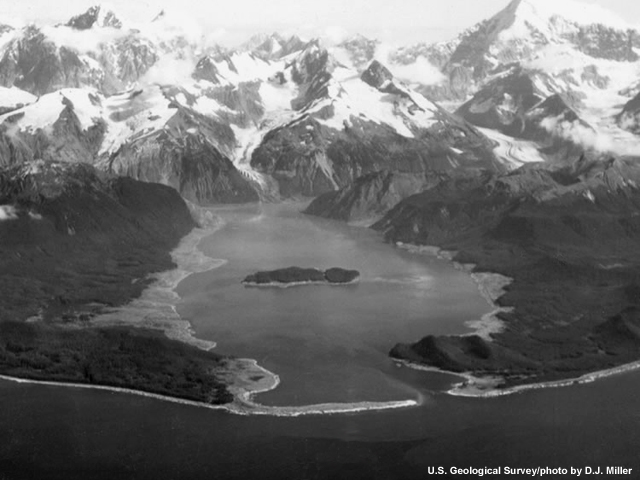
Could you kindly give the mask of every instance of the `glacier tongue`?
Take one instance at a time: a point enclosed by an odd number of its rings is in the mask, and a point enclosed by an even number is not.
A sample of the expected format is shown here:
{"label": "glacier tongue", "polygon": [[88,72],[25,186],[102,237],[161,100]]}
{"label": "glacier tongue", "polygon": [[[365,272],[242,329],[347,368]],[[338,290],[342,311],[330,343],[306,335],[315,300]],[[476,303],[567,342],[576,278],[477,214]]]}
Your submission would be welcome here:
{"label": "glacier tongue", "polygon": [[[634,135],[619,128],[615,116],[635,92],[629,86],[640,77],[640,65],[625,23],[585,4],[565,0],[515,0],[497,14],[463,33],[457,40],[394,55],[388,69],[377,60],[386,46],[359,36],[330,47],[318,39],[310,41],[262,34],[234,51],[207,44],[200,30],[194,29],[169,12],[137,30],[126,26],[108,25],[107,9],[91,9],[77,26],[31,27],[2,36],[0,43],[10,37],[0,64],[0,78],[9,83],[12,68],[29,62],[21,56],[18,39],[30,48],[37,64],[29,72],[50,64],[62,69],[55,81],[26,83],[33,93],[45,93],[38,99],[16,91],[16,102],[7,100],[8,90],[0,90],[0,119],[8,131],[30,136],[34,145],[51,132],[51,126],[72,106],[76,130],[71,149],[77,158],[99,143],[93,162],[108,168],[117,156],[129,175],[138,175],[146,169],[166,183],[179,184],[176,163],[189,172],[195,184],[199,176],[220,170],[220,182],[205,185],[215,199],[219,189],[256,188],[265,198],[275,196],[273,177],[288,185],[282,195],[315,194],[340,187],[372,169],[401,168],[416,174],[423,168],[432,169],[514,167],[527,162],[545,160],[538,147],[547,141],[531,135],[518,140],[491,130],[476,130],[465,120],[450,114],[431,98],[462,101],[518,65],[530,75],[540,102],[556,99],[578,118],[560,133],[573,137],[593,131],[596,145],[605,148],[608,141],[626,152],[636,152]],[[392,72],[396,66],[403,72],[424,62],[438,66],[438,83],[405,86]],[[518,94],[503,91],[493,110],[504,117],[519,117]],[[57,85],[66,81],[81,88],[59,90]],[[472,113],[482,115],[485,104],[477,102]],[[153,161],[164,162],[160,172],[154,171]],[[546,111],[561,124],[567,118]],[[136,164],[136,155],[146,158],[146,165]],[[553,118],[540,120],[551,128]],[[478,121],[479,126],[498,128]]]}
{"label": "glacier tongue", "polygon": [[494,150],[496,156],[503,161],[506,166],[510,169],[514,169],[519,167],[526,163],[541,162],[545,162],[546,158],[541,154],[538,146],[535,142],[524,140],[520,140],[503,134],[495,130],[484,128],[479,128],[480,131],[497,144]]}
{"label": "glacier tongue", "polygon": [[232,125],[237,142],[237,146],[232,159],[235,168],[246,178],[255,183],[264,191],[268,184],[264,175],[254,170],[251,166],[251,157],[253,152],[261,143],[266,131],[253,127],[242,129]]}

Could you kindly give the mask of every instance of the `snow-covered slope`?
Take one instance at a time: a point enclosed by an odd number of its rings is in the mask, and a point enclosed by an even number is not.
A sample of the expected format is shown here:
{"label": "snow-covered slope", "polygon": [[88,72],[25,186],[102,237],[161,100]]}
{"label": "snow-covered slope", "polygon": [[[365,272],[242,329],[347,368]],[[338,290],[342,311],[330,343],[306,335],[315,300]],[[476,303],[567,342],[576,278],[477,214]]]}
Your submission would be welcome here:
{"label": "snow-covered slope", "polygon": [[605,10],[593,5],[571,0],[556,1],[546,0],[514,0],[504,10],[462,34],[449,62],[451,64],[459,63],[473,68],[476,75],[480,75],[497,64],[525,60],[536,56],[541,48],[555,44],[565,44],[594,58],[624,61],[635,61],[639,57],[634,50],[632,27]]}
{"label": "snow-covered slope", "polygon": [[[513,0],[507,7],[490,18],[470,28],[451,41],[432,45],[420,44],[399,49],[392,58],[400,64],[412,64],[423,58],[440,68],[450,78],[438,88],[432,87],[429,91],[440,99],[461,100],[471,94],[500,66],[515,62],[530,63],[532,67],[541,68],[548,66],[561,71],[554,73],[558,77],[563,77],[567,83],[566,90],[579,88],[584,84],[594,84],[588,70],[594,67],[600,76],[610,75],[606,67],[614,63],[628,64],[639,60],[640,34],[637,27],[628,24],[603,8],[582,1],[566,0],[561,1],[541,0]],[[601,86],[605,80],[599,79],[595,84]],[[621,65],[614,73],[623,73],[616,71],[629,66]]]}
{"label": "snow-covered slope", "polygon": [[84,13],[73,17],[67,22],[66,26],[79,30],[85,30],[97,27],[103,28],[108,27],[119,29],[123,26],[122,22],[113,11],[104,5],[96,5],[91,7]]}
{"label": "snow-covered slope", "polygon": [[[314,195],[344,187],[361,175],[381,170],[419,175],[462,169],[509,169],[526,162],[581,154],[583,149],[634,153],[637,137],[626,129],[635,117],[631,107],[623,108],[640,90],[639,43],[622,22],[577,4],[569,7],[545,0],[517,0],[489,19],[448,42],[403,48],[390,55],[382,43],[358,35],[336,44],[275,34],[257,36],[234,51],[211,44],[193,21],[165,11],[146,24],[132,25],[105,6],[94,7],[63,25],[7,29],[0,40],[0,130],[0,155],[4,164],[35,158],[91,163],[122,174],[173,185],[189,198],[202,203],[283,196]],[[454,116],[437,103],[440,97],[463,105]]]}
{"label": "snow-covered slope", "polygon": [[34,102],[37,97],[27,92],[15,87],[8,88],[4,87],[0,87],[0,114],[17,109]]}
{"label": "snow-covered slope", "polygon": [[[72,18],[66,24],[54,25],[31,25],[10,31],[0,37],[0,84],[7,87],[16,86],[36,95],[50,93],[61,88],[92,87],[107,95],[131,88],[145,77],[154,66],[159,67],[153,72],[155,80],[163,75],[178,79],[177,70],[184,69],[190,70],[197,60],[208,49],[202,42],[202,35],[188,24],[182,24],[185,15],[159,15],[154,21],[141,24],[130,24],[122,20],[116,13],[104,6],[95,6]],[[215,45],[211,45],[211,51],[218,51]]]}
{"label": "snow-covered slope", "polygon": [[[394,62],[403,65],[416,65],[419,61],[428,62],[440,68],[445,77],[438,85],[422,85],[420,91],[433,99],[443,100],[449,108],[454,108],[469,121],[484,128],[498,129],[503,135],[522,137],[526,112],[538,102],[554,97],[551,103],[561,101],[580,121],[574,123],[560,117],[548,118],[532,115],[525,120],[537,122],[537,132],[534,136],[529,124],[527,140],[543,141],[541,147],[549,147],[544,131],[557,138],[575,144],[579,148],[604,153],[626,155],[640,155],[640,149],[634,136],[623,128],[632,125],[634,116],[622,108],[639,92],[640,64],[640,31],[604,9],[584,1],[514,0],[495,15],[461,33],[455,40],[431,45],[421,44],[397,50],[392,57]],[[560,149],[559,156],[568,153]]]}
{"label": "snow-covered slope", "polygon": [[[115,172],[177,186],[185,196],[202,203],[223,198],[233,201],[249,198],[247,187],[271,198],[278,195],[314,194],[342,187],[361,174],[381,168],[420,172],[429,169],[451,169],[459,166],[501,168],[486,137],[393,77],[390,71],[376,60],[363,72],[351,63],[344,65],[320,40],[305,43],[302,49],[274,59],[248,51],[206,55],[193,64],[192,75],[185,74],[178,84],[159,79],[116,94],[106,95],[97,88],[65,88],[42,96],[34,103],[0,117],[7,163],[30,158],[48,157],[69,161],[88,161]],[[185,158],[214,159],[218,174],[205,169],[209,177],[225,178],[225,186],[204,181],[203,185],[185,173]],[[284,155],[287,161],[283,171],[277,161]]]}
{"label": "snow-covered slope", "polygon": [[[256,190],[234,167],[226,153],[233,151],[235,141],[233,132],[227,123],[214,114],[207,116],[199,112],[203,98],[190,105],[184,92],[153,86],[105,98],[99,92],[85,89],[65,89],[40,97],[35,103],[0,116],[0,158],[5,165],[36,159],[91,163],[105,170],[143,180],[167,184],[177,188],[186,198],[199,203],[257,200]],[[216,101],[209,99],[210,106]]]}
{"label": "snow-covered slope", "polygon": [[287,37],[276,32],[271,34],[261,34],[251,37],[247,42],[243,44],[239,50],[241,52],[249,52],[265,60],[277,60],[304,49],[306,42],[295,35]]}
{"label": "snow-covered slope", "polygon": [[315,195],[343,187],[362,174],[382,169],[419,174],[428,170],[447,170],[455,168],[502,168],[492,152],[491,143],[486,137],[463,121],[452,116],[435,104],[397,80],[387,68],[375,61],[362,73],[341,63],[326,49],[316,42],[311,44],[292,61],[280,77],[287,83],[293,82],[297,87],[298,96],[292,99],[290,108],[280,111],[292,115],[288,123],[271,129],[251,157],[251,165],[256,169],[276,179],[283,195],[300,194]]}

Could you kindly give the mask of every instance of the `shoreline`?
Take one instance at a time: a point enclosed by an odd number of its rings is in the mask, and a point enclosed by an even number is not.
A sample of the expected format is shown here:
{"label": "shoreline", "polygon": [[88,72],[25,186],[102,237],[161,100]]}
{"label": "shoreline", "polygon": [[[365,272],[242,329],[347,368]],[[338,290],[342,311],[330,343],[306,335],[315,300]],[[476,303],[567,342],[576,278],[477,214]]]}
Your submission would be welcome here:
{"label": "shoreline", "polygon": [[453,396],[472,398],[493,398],[521,393],[532,390],[560,388],[591,383],[601,379],[640,370],[640,360],[611,368],[588,373],[573,378],[519,385],[502,389],[497,388],[504,379],[500,377],[478,377],[469,372],[452,372],[400,359],[392,359],[399,365],[415,370],[439,373],[464,378],[466,382],[455,384],[453,388],[443,393]]}
{"label": "shoreline", "polygon": [[[472,398],[492,398],[520,393],[531,390],[550,388],[559,388],[581,384],[590,383],[600,379],[640,369],[640,360],[615,367],[584,374],[578,377],[566,379],[519,385],[502,389],[496,387],[504,383],[504,378],[499,376],[477,376],[470,372],[453,372],[405,360],[393,358],[394,362],[412,369],[446,374],[462,378],[467,381],[457,384],[445,393],[449,395]],[[512,283],[513,279],[494,272],[473,273],[474,264],[462,264],[453,260],[456,252],[444,250],[436,246],[421,246],[397,242],[395,246],[411,253],[429,255],[451,262],[456,269],[467,272],[477,285],[480,293],[494,310],[482,316],[480,320],[466,322],[467,326],[475,330],[473,333],[458,335],[462,337],[475,334],[491,342],[491,334],[503,332],[504,324],[497,316],[501,312],[512,312],[515,307],[501,307],[495,303],[505,292],[504,288]]]}
{"label": "shoreline", "polygon": [[[180,298],[175,290],[180,283],[193,274],[211,271],[226,264],[227,260],[209,258],[198,247],[201,241],[224,227],[224,222],[210,211],[190,204],[191,214],[200,226],[185,236],[170,254],[177,268],[151,275],[154,280],[143,292],[140,297],[121,307],[109,309],[89,321],[91,327],[124,327],[160,330],[170,339],[179,341],[206,351],[212,350],[217,346],[216,342],[197,338],[196,333],[189,322],[181,318],[176,308]],[[299,406],[264,406],[254,400],[254,396],[277,388],[280,382],[279,376],[263,367],[254,359],[228,358],[227,368],[215,372],[227,385],[228,390],[235,398],[230,404],[217,405],[127,388],[69,382],[61,382],[29,379],[0,375],[0,380],[10,381],[18,383],[73,388],[92,389],[141,396],[169,402],[224,411],[241,415],[264,415],[286,417],[295,417],[305,415],[318,415],[356,413],[413,407],[422,404],[422,399],[380,402],[329,403]],[[357,283],[360,277],[350,283],[334,284],[328,282],[317,282],[323,285],[342,286]],[[300,282],[304,285],[312,282]]]}
{"label": "shoreline", "polygon": [[170,339],[179,341],[207,351],[216,347],[216,342],[197,338],[190,322],[182,319],[176,310],[176,306],[180,299],[175,290],[180,283],[194,273],[204,273],[219,268],[227,263],[226,260],[210,258],[203,254],[197,247],[204,238],[216,232],[224,226],[223,222],[211,220],[210,224],[196,228],[181,240],[178,246],[170,254],[177,268],[151,275],[153,282],[143,291],[142,295],[123,306],[107,309],[89,321],[92,327],[110,327],[119,326],[160,330]]}
{"label": "shoreline", "polygon": [[[550,388],[560,388],[574,385],[590,383],[600,379],[640,369],[640,360],[615,367],[584,374],[574,378],[519,385],[502,389],[497,387],[505,382],[502,376],[477,376],[470,372],[453,372],[405,360],[393,358],[394,362],[412,369],[446,374],[466,379],[465,382],[457,384],[445,393],[449,395],[472,398],[492,398],[520,393],[531,390]],[[462,337],[476,334],[491,343],[493,334],[501,333],[505,327],[503,322],[496,316],[500,313],[513,311],[515,307],[501,307],[495,303],[505,292],[504,288],[512,283],[513,279],[500,274],[487,272],[473,273],[474,264],[462,264],[453,260],[456,252],[444,250],[436,246],[421,246],[396,242],[397,247],[413,253],[433,256],[451,262],[456,269],[467,272],[476,284],[480,293],[494,310],[482,316],[480,320],[465,322],[468,327],[474,329],[473,333],[458,335]]]}
{"label": "shoreline", "polygon": [[310,281],[290,282],[286,283],[282,282],[257,283],[253,282],[241,282],[242,285],[247,288],[283,288],[283,289],[295,287],[315,285],[326,286],[333,286],[335,287],[353,285],[360,282],[360,275],[356,278],[348,282],[341,283],[325,281]]}
{"label": "shoreline", "polygon": [[502,307],[495,302],[506,292],[505,288],[512,283],[513,279],[500,274],[487,272],[479,273],[474,273],[475,264],[464,264],[454,261],[457,252],[444,250],[436,246],[421,246],[396,242],[396,247],[415,254],[434,256],[439,259],[449,261],[455,269],[467,273],[476,285],[480,294],[493,310],[483,315],[477,320],[472,320],[465,322],[465,326],[473,330],[473,332],[458,335],[462,337],[476,335],[488,341],[492,341],[492,335],[502,333],[505,328],[504,322],[497,315],[504,312],[508,313],[514,311],[513,307]]}
{"label": "shoreline", "polygon": [[[235,400],[227,404],[218,405],[133,389],[104,385],[29,379],[0,375],[0,381],[4,381],[27,385],[45,386],[102,391],[142,397],[177,404],[223,411],[234,414],[246,416],[255,415],[281,417],[294,417],[314,415],[326,415],[363,413],[413,407],[423,404],[422,399],[412,400],[380,402],[329,403],[298,406],[265,406],[253,401],[251,396],[269,389],[262,390],[238,392],[234,393]],[[251,359],[237,359],[243,362],[256,362]]]}

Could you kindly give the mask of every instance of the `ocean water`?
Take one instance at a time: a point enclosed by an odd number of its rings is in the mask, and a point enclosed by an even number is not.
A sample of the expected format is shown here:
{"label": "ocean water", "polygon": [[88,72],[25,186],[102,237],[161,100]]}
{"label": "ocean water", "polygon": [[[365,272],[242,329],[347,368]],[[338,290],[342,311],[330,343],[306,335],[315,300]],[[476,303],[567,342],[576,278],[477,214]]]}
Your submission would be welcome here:
{"label": "ocean water", "polygon": [[[211,257],[227,261],[220,268],[186,278],[177,289],[182,299],[177,311],[192,324],[198,337],[216,342],[218,352],[254,358],[281,377],[282,383],[277,389],[256,398],[267,405],[304,405],[309,403],[401,400],[421,397],[420,407],[381,412],[292,418],[247,417],[115,393],[0,382],[0,479],[419,479],[427,478],[430,467],[592,467],[623,466],[634,469],[634,479],[640,472],[640,372],[630,372],[585,385],[532,391],[493,399],[458,398],[443,393],[453,378],[396,367],[385,355],[394,342],[413,341],[427,334],[465,333],[465,324],[490,310],[468,275],[435,258],[405,252],[383,243],[374,232],[299,215],[299,205],[217,209],[226,225],[201,243],[202,250]],[[319,267],[340,266],[361,270],[361,283],[345,287],[314,286],[285,289],[246,289],[239,284],[243,277],[256,271],[293,265]]]}

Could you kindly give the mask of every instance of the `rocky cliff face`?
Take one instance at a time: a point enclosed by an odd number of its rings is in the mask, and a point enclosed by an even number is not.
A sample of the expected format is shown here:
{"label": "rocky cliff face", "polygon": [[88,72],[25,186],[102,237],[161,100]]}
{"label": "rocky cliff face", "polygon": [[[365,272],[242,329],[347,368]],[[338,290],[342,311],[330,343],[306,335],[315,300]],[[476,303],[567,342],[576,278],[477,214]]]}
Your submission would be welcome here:
{"label": "rocky cliff face", "polygon": [[170,185],[191,201],[203,204],[218,203],[238,203],[258,200],[256,190],[234,166],[228,156],[235,146],[234,132],[227,123],[199,113],[194,109],[171,100],[180,91],[143,90],[106,99],[97,93],[80,89],[66,89],[42,97],[32,105],[6,114],[2,119],[0,139],[1,164],[12,165],[39,159],[77,163],[83,162],[97,165],[104,170],[142,180]]}
{"label": "rocky cliff face", "polygon": [[66,26],[79,30],[87,30],[96,27],[109,27],[118,29],[122,27],[122,23],[113,11],[107,9],[99,5],[90,7],[85,13],[73,17],[67,22]]}
{"label": "rocky cliff face", "polygon": [[625,104],[621,112],[617,116],[617,123],[623,128],[637,134],[640,134],[640,93]]}
{"label": "rocky cliff face", "polygon": [[633,30],[623,30],[610,27],[600,24],[593,24],[580,27],[577,32],[573,32],[567,35],[568,40],[575,44],[578,50],[591,57],[617,61],[634,62],[640,59],[634,48],[638,32]]}
{"label": "rocky cliff face", "polygon": [[[354,119],[351,125],[338,132],[328,129],[318,122],[309,121],[270,133],[253,155],[251,164],[254,168],[271,176],[278,182],[281,194],[285,196],[298,195],[314,196],[344,187],[360,176],[385,169],[421,177],[427,170],[448,171],[463,165],[469,168],[502,168],[491,152],[490,144],[484,136],[462,123],[459,129],[449,130],[445,127],[435,129],[418,139],[408,139],[384,127]],[[450,145],[464,144],[467,148],[463,155],[451,149]]]}
{"label": "rocky cliff face", "polygon": [[548,92],[560,91],[552,77],[540,72],[523,70],[519,65],[508,69],[489,82],[455,112],[464,119],[477,126],[499,131],[510,137],[535,141],[548,156],[563,161],[570,159],[577,159],[586,148],[581,139],[590,134],[596,136],[595,129],[579,117],[578,113],[569,105],[578,103],[573,98],[556,93],[547,96]]}
{"label": "rocky cliff face", "polygon": [[525,114],[546,97],[535,84],[535,80],[530,74],[517,67],[504,74],[500,75],[477,92],[472,99],[461,106],[456,113],[475,125],[486,128],[494,129],[511,136],[520,136],[525,128],[524,120]]}
{"label": "rocky cliff face", "polygon": [[390,210],[402,200],[433,186],[447,178],[447,174],[429,174],[419,175],[383,170],[359,177],[350,185],[337,191],[326,193],[317,197],[305,210],[306,214],[345,221],[365,222],[372,224],[381,218]]}
{"label": "rocky cliff face", "polygon": [[108,169],[115,173],[150,182],[162,183],[173,187],[187,199],[197,204],[204,205],[219,203],[245,203],[259,200],[258,194],[247,178],[243,177],[224,154],[210,142],[208,138],[216,138],[222,144],[224,138],[233,143],[233,133],[227,125],[214,122],[213,120],[179,108],[179,113],[173,116],[162,130],[156,132],[152,135],[126,143],[111,155],[108,161]]}
{"label": "rocky cliff face", "polygon": [[[424,91],[435,99],[456,101],[465,100],[505,65],[516,62],[526,66],[532,63],[538,66],[555,57],[558,70],[551,72],[543,66],[541,70],[551,74],[555,81],[560,81],[561,90],[555,93],[567,94],[572,90],[582,90],[582,69],[589,66],[606,68],[606,64],[611,61],[626,64],[638,61],[638,55],[634,49],[639,37],[638,31],[605,11],[593,6],[568,2],[561,3],[537,0],[515,0],[495,15],[468,29],[451,41],[434,44],[422,44],[400,48],[391,56],[396,63],[412,65],[423,59],[438,67],[448,78],[441,84],[424,86]],[[570,62],[563,67],[563,59],[570,58],[578,61]],[[605,87],[600,78],[600,88]]]}
{"label": "rocky cliff face", "polygon": [[[41,129],[32,132],[24,133],[16,131],[15,124],[24,118],[25,112],[19,112],[8,114],[1,128],[0,139],[1,165],[13,165],[36,159],[43,159],[73,163],[86,162],[91,163],[98,153],[106,132],[106,123],[98,119],[89,126],[85,126],[80,119],[72,101],[63,95],[51,94],[58,98],[46,99],[43,103],[55,103],[57,118],[48,126],[47,130]],[[98,97],[93,97],[98,101]]]}
{"label": "rocky cliff face", "polygon": [[[421,174],[429,169],[446,170],[460,165],[475,168],[499,167],[490,141],[472,127],[398,81],[387,68],[375,60],[359,77],[357,69],[343,65],[317,40],[303,44],[298,40],[269,37],[248,52],[212,53],[201,57],[190,78],[181,84],[145,85],[116,94],[107,94],[141,77],[158,59],[163,47],[122,26],[106,25],[108,15],[93,9],[64,28],[96,35],[108,30],[110,39],[86,54],[75,53],[79,72],[88,72],[83,63],[94,61],[92,81],[79,79],[74,85],[94,84],[95,88],[61,89],[2,116],[1,146],[5,165],[32,159],[85,161],[118,173],[173,186],[189,199],[202,203],[252,201],[261,196],[315,195],[344,187],[360,175],[384,169]],[[26,41],[24,31],[15,38],[16,45],[26,44],[40,55],[46,53],[65,79],[70,71],[58,62],[63,47],[36,28],[33,33],[39,40]],[[5,52],[7,58],[15,56],[17,66],[30,57],[10,45]],[[39,94],[55,88],[50,77],[46,85],[24,85]],[[349,47],[354,52],[374,46],[355,38]],[[6,81],[14,84],[22,74],[16,71],[16,77]]]}
{"label": "rocky cliff face", "polygon": [[[502,168],[493,154],[491,142],[466,122],[453,116],[396,80],[388,69],[375,60],[358,80],[351,78],[347,81],[335,80],[342,72],[326,67],[331,64],[322,53],[314,57],[318,62],[312,69],[309,62],[305,71],[316,73],[299,77],[314,87],[314,95],[302,118],[270,132],[252,155],[251,164],[256,170],[268,174],[278,181],[281,192],[284,196],[299,194],[314,196],[344,187],[361,175],[383,170],[411,173],[421,177],[427,170],[444,171],[456,168]],[[383,109],[371,109],[379,103]]]}
{"label": "rocky cliff face", "polygon": [[256,55],[265,60],[278,60],[291,54],[303,50],[307,42],[301,40],[298,36],[294,35],[286,37],[277,33],[271,34],[260,34],[254,36],[241,46],[241,50],[249,52]]}
{"label": "rocky cliff face", "polygon": [[58,46],[44,35],[40,29],[34,26],[30,26],[25,28],[21,36],[11,41],[9,46],[5,50],[0,61],[0,84],[7,87],[15,86],[38,96],[65,87],[78,87],[84,85],[92,85],[100,81],[101,72],[95,69],[87,62],[80,58],[77,52],[65,46]]}
{"label": "rocky cliff face", "polygon": [[341,42],[338,47],[346,52],[348,57],[352,64],[358,71],[362,71],[366,69],[374,59],[380,45],[380,42],[374,39],[370,39],[362,35],[357,35]]}
{"label": "rocky cliff face", "polygon": [[[597,15],[566,15],[565,7],[539,1],[520,0],[450,42],[402,48],[381,64],[379,43],[358,35],[331,47],[318,38],[308,42],[275,34],[257,36],[235,51],[197,43],[165,13],[134,30],[105,8],[92,8],[63,25],[7,30],[0,53],[0,80],[5,92],[20,87],[41,97],[9,102],[0,91],[0,161],[8,165],[31,159],[82,161],[138,178],[168,183],[192,200],[205,203],[246,201],[283,196],[317,195],[348,187],[356,178],[381,171],[419,176],[462,169],[503,171],[532,159],[575,158],[583,151],[610,144],[598,137],[621,133],[610,129],[611,109],[603,106],[605,97],[611,105],[636,93],[626,79],[634,64],[636,35]],[[406,84],[393,75],[394,68],[417,67],[424,61],[437,65],[447,81],[434,85]],[[434,97],[465,102],[454,116],[433,101]],[[627,125],[631,117],[626,110],[618,123]],[[522,148],[535,154],[517,159]]]}
{"label": "rocky cliff face", "polygon": [[195,80],[204,80],[212,84],[220,84],[220,74],[218,69],[215,64],[215,61],[209,56],[205,56],[199,60],[194,71],[192,75]]}

